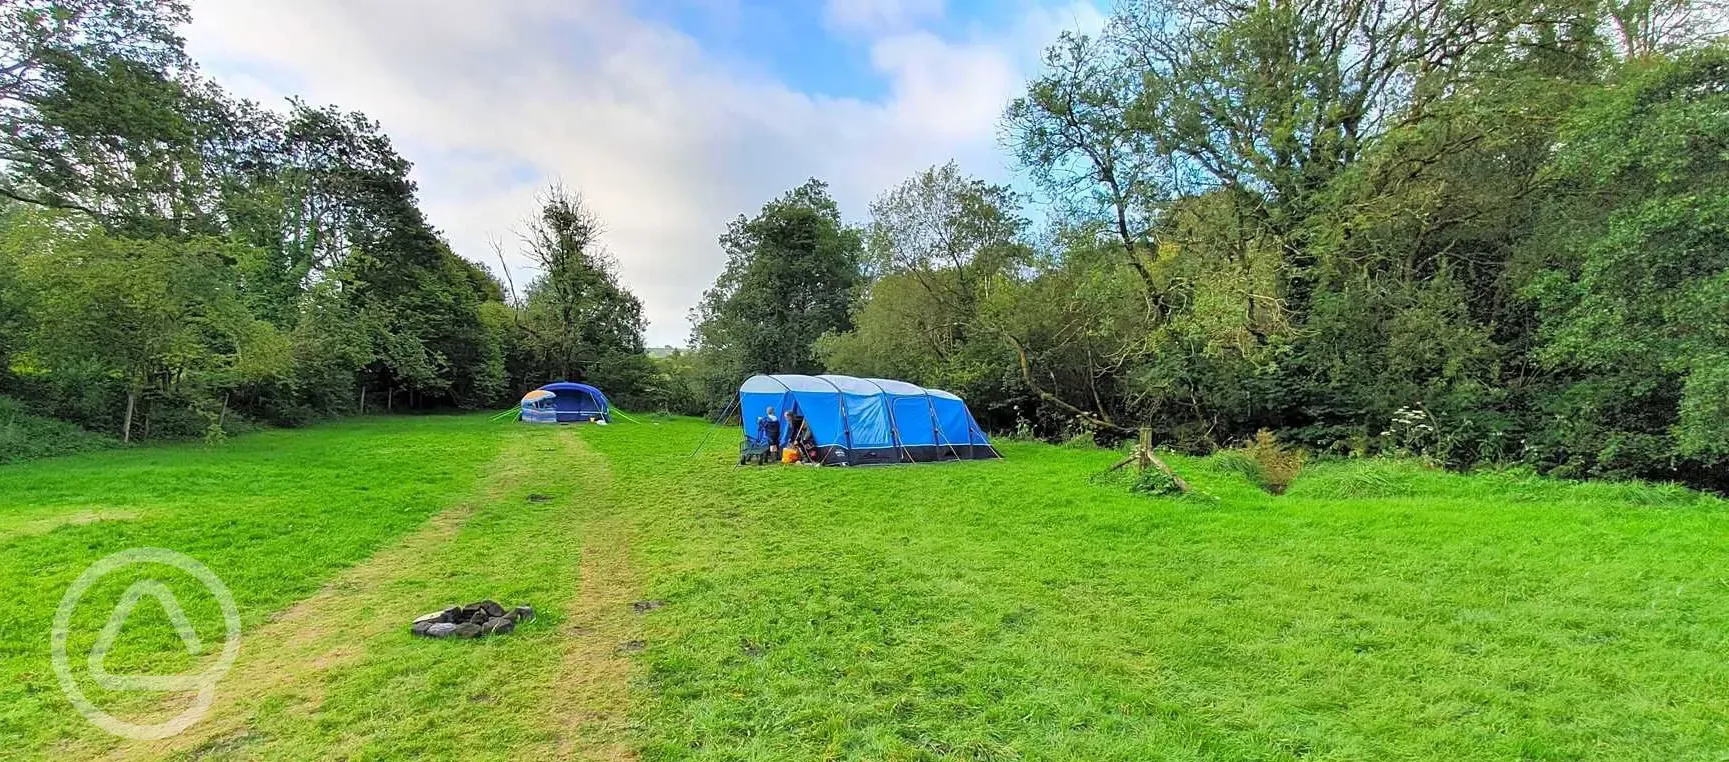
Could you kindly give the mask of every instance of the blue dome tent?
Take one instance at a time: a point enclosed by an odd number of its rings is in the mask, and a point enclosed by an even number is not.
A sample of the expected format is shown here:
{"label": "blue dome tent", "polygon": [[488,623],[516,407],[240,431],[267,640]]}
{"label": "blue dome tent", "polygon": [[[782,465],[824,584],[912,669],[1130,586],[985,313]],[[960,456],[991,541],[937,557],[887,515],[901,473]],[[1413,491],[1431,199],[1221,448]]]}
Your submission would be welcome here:
{"label": "blue dome tent", "polygon": [[562,423],[596,421],[610,422],[610,404],[603,392],[590,385],[565,381],[560,381],[546,385],[525,395],[521,403],[520,421],[532,423]]}
{"label": "blue dome tent", "polygon": [[[758,421],[771,406],[782,419],[794,410],[805,419],[823,465],[856,465],[1000,458],[960,397],[943,391],[929,390],[901,381],[833,375],[758,375],[746,380],[739,390],[739,401],[746,438],[756,437]],[[784,424],[781,428],[781,445],[790,442],[793,432]]]}

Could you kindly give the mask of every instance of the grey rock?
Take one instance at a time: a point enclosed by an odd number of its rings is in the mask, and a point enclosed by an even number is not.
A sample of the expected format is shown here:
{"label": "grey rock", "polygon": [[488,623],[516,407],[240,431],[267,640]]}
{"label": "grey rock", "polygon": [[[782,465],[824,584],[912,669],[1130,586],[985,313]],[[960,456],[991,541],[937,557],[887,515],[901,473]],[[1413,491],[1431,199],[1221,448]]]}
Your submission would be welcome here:
{"label": "grey rock", "polygon": [[421,615],[414,620],[410,629],[414,635],[439,638],[452,637],[471,638],[494,634],[505,634],[513,631],[517,623],[532,620],[536,614],[530,606],[520,606],[507,610],[495,601],[486,599],[475,602]]}
{"label": "grey rock", "polygon": [[635,612],[640,614],[660,608],[664,606],[666,602],[659,600],[645,600],[632,603],[632,607]]}
{"label": "grey rock", "polygon": [[646,646],[646,642],[642,640],[630,640],[619,644],[617,649],[621,652],[637,652],[643,650]]}

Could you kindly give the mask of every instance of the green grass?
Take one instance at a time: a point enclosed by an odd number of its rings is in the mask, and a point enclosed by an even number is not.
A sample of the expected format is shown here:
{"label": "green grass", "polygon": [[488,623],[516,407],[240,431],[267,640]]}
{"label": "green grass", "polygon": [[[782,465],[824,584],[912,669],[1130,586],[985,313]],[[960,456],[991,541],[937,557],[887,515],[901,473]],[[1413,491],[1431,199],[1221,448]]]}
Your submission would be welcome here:
{"label": "green grass", "polygon": [[[416,527],[472,484],[500,445],[497,429],[473,418],[428,418],[350,422],[306,430],[268,432],[239,438],[223,446],[169,445],[81,455],[0,468],[0,584],[11,611],[31,614],[0,617],[0,747],[48,750],[55,744],[89,735],[89,727],[68,707],[48,662],[49,631],[54,610],[71,582],[89,564],[112,553],[134,547],[163,547],[191,555],[210,567],[234,593],[245,630],[261,624],[268,615],[316,591],[327,578]],[[156,606],[142,606],[110,657],[110,671],[171,672],[187,668],[185,650]],[[75,616],[71,653],[86,653],[121,592],[143,572],[115,574],[91,590]],[[220,641],[220,621],[213,599],[188,585],[183,575],[166,578],[199,630]]]}
{"label": "green grass", "polygon": [[1117,454],[1005,443],[1007,461],[870,469],[734,469],[715,459],[696,464],[654,456],[696,432],[678,426],[650,437],[629,429],[595,432],[594,443],[613,460],[618,492],[635,494],[652,594],[670,603],[652,615],[643,739],[649,758],[1296,759],[1723,759],[1729,752],[1729,516],[1719,502],[1658,487],[1562,484],[1500,475],[1462,477],[1395,463],[1321,464],[1279,498],[1264,494],[1239,474],[1188,458],[1172,460],[1208,498],[1150,499],[1088,484]]}
{"label": "green grass", "polygon": [[[323,634],[306,661],[333,648],[347,655],[294,686],[256,690],[208,740],[171,752],[183,758],[411,758],[464,742],[477,758],[545,758],[557,750],[576,689],[568,658],[617,635],[577,601],[582,553],[602,521],[626,532],[636,594],[667,605],[627,619],[647,646],[631,655],[630,722],[619,730],[644,759],[1482,759],[1723,760],[1729,757],[1729,516],[1722,501],[1659,485],[1558,483],[1515,472],[1458,476],[1392,460],[1312,464],[1281,497],[1267,495],[1227,461],[1169,458],[1201,495],[1150,499],[1090,478],[1120,457],[1110,452],[1003,442],[1005,461],[875,468],[733,467],[729,441],[687,458],[704,425],[691,421],[556,430],[454,418],[379,420],[243,437],[215,449],[184,445],[88,455],[0,468],[0,577],[15,600],[43,616],[0,623],[0,748],[46,758],[68,749],[105,748],[66,706],[45,663],[47,614],[82,566],[114,550],[147,543],[200,557],[235,589],[249,632],[270,632],[268,619],[376,552],[400,543],[437,510],[468,503],[474,512],[439,548],[472,550],[428,559],[411,545],[333,600],[355,612],[354,631]],[[547,617],[512,638],[476,644],[415,641],[395,618],[484,591],[530,599]],[[175,666],[179,645],[159,622],[126,644],[126,665]],[[530,453],[532,467],[500,479],[500,451]],[[550,443],[573,432],[586,446],[567,452]]]}
{"label": "green grass", "polygon": [[[507,441],[505,475],[487,479],[469,499],[472,511],[451,536],[389,558],[356,586],[347,581],[306,619],[314,634],[308,635],[298,624],[270,632],[305,643],[291,649],[269,641],[255,648],[297,673],[310,662],[324,662],[277,689],[262,694],[246,691],[239,725],[178,753],[182,759],[431,759],[455,749],[473,749],[478,758],[545,758],[558,741],[548,710],[566,687],[559,685],[571,598],[585,519],[606,515],[604,464],[567,448],[547,429],[495,425],[492,430]],[[536,606],[538,617],[511,635],[478,642],[422,640],[407,634],[407,621],[417,614],[483,598]],[[275,677],[270,670],[240,671],[239,680]],[[338,618],[340,627],[317,626]]]}

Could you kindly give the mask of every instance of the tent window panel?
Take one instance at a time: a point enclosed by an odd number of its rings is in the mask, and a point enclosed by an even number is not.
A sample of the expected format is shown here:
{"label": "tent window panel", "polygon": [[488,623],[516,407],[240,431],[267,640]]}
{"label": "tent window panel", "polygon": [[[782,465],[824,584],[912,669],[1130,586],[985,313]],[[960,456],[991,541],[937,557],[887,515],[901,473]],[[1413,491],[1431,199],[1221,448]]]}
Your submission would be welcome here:
{"label": "tent window panel", "polygon": [[903,446],[922,446],[938,444],[937,434],[934,428],[929,403],[923,398],[899,398],[894,401],[894,415],[897,432]]}
{"label": "tent window panel", "polygon": [[894,439],[884,398],[880,396],[845,395],[847,424],[851,437],[851,447],[856,448],[885,448],[894,446]]}

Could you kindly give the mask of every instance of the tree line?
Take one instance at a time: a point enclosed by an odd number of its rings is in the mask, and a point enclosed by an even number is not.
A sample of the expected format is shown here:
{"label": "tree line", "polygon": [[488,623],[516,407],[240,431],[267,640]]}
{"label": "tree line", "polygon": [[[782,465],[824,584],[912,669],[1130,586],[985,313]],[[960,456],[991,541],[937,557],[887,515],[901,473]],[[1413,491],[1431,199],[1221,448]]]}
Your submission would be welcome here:
{"label": "tree line", "polygon": [[619,281],[598,220],[575,192],[549,188],[515,241],[536,269],[525,284],[456,255],[419,209],[409,164],[365,115],[293,101],[279,112],[230,96],[200,75],[177,34],[189,11],[175,0],[20,0],[0,15],[0,393],[44,413],[126,439],[215,435],[249,423],[288,424],[365,411],[500,405],[552,378],[591,380],[625,406],[713,416],[752,372],[832,372],[899,378],[962,394],[989,429],[1110,443],[1150,426],[1160,444],[1197,452],[1233,445],[1264,429],[1321,454],[1415,454],[1453,467],[1520,462],[1560,476],[1658,478],[1729,487],[1729,51],[1721,40],[1726,9],[1708,0],[1122,0],[1097,34],[1063,34],[1046,50],[1042,70],[1004,110],[1000,136],[1025,182],[987,183],[949,162],[886,189],[854,224],[816,179],[731,222],[717,241],[726,266],[691,314],[690,349],[659,360],[644,356],[642,305]]}
{"label": "tree line", "polygon": [[419,208],[410,166],[375,122],[360,114],[293,101],[281,112],[232,97],[200,74],[177,32],[190,18],[179,0],[20,0],[0,9],[0,390],[41,413],[124,439],[219,435],[248,423],[290,425],[343,414],[450,406],[474,408],[505,404],[526,389],[559,378],[590,380],[627,393],[652,369],[642,353],[642,304],[618,283],[613,260],[598,242],[599,224],[575,193],[551,187],[525,225],[519,244],[537,269],[521,289],[456,254]]}
{"label": "tree line", "polygon": [[819,182],[803,186],[733,225],[721,240],[730,262],[693,315],[692,353],[677,360],[673,395],[688,412],[711,412],[751,372],[831,372],[899,378],[963,394],[988,427],[1052,438],[1121,439],[1148,425],[1162,444],[1200,452],[1246,440],[1261,428],[1323,454],[1414,454],[1454,467],[1521,462],[1561,476],[1659,478],[1723,487],[1729,478],[1729,65],[1721,4],[1669,0],[1125,0],[1097,35],[1064,34],[1045,52],[1043,72],[1004,111],[1001,139],[1029,182],[1018,188],[979,181],[952,163],[922,172],[877,198],[863,226],[846,226]]}

